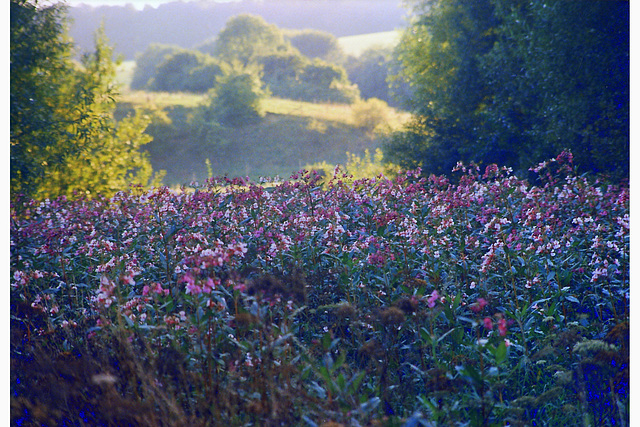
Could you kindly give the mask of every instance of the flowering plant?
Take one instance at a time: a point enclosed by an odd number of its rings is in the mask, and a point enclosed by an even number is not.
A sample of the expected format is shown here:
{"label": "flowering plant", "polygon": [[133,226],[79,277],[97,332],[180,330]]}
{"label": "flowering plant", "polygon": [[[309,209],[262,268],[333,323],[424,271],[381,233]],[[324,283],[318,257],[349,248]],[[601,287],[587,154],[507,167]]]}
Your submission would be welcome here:
{"label": "flowering plant", "polygon": [[[458,181],[409,171],[393,180],[378,178],[354,180],[339,171],[326,182],[312,172],[302,171],[287,181],[268,186],[220,177],[181,191],[133,188],[110,199],[18,200],[11,209],[12,395],[15,420],[70,422],[133,422],[106,406],[138,405],[135,414],[149,422],[204,424],[211,418],[233,424],[278,422],[318,424],[327,421],[364,423],[383,418],[486,423],[579,422],[586,416],[593,422],[617,422],[628,417],[629,221],[629,187],[593,183],[572,173],[570,155],[565,153],[536,168],[541,180],[535,186],[513,175],[507,168],[458,165]],[[51,370],[61,370],[58,360],[90,363],[77,373],[76,406],[50,407],[46,417],[33,409],[38,400],[36,362],[46,355]],[[91,373],[110,380],[91,384]]]}

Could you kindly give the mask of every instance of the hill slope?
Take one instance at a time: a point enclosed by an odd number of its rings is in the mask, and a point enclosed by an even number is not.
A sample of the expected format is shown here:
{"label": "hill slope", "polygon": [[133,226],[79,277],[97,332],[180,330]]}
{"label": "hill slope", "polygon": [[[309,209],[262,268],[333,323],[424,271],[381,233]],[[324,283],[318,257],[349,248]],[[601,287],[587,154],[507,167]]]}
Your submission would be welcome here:
{"label": "hill slope", "polygon": [[106,35],[115,47],[115,52],[127,59],[134,59],[136,53],[144,51],[150,43],[175,44],[182,47],[191,48],[216,35],[230,17],[244,13],[262,16],[265,20],[282,28],[297,29],[311,28],[329,32],[338,37],[396,30],[404,25],[405,12],[399,0],[334,0],[330,1],[312,0],[303,1],[285,0],[255,1],[244,0],[235,2],[219,3],[210,1],[190,2],[174,2],[161,5],[157,8],[148,8],[137,10],[131,6],[112,6],[92,7],[84,5],[69,8],[69,15],[72,20],[69,32],[81,51],[92,50],[94,31],[104,22]]}

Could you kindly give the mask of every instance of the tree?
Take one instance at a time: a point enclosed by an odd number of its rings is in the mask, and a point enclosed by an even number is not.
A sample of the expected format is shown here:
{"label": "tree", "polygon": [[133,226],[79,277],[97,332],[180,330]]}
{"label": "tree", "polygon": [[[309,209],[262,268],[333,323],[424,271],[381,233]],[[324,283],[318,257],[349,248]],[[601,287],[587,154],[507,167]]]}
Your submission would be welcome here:
{"label": "tree", "polygon": [[131,84],[131,89],[138,90],[148,89],[152,78],[156,75],[158,66],[166,60],[166,58],[181,51],[182,49],[174,45],[167,45],[154,43],[148,46],[146,50],[136,56],[136,64]]}
{"label": "tree", "polygon": [[404,131],[396,134],[386,147],[388,157],[406,167],[422,166],[425,172],[448,172],[459,160],[505,164],[521,171],[568,148],[583,169],[622,177],[628,174],[629,84],[629,3],[622,1],[567,2],[560,0],[537,2],[501,0],[425,0],[417,3],[417,15],[402,39],[396,53],[403,65],[400,77],[411,83],[412,94],[410,108],[415,118]]}
{"label": "tree", "polygon": [[[483,108],[492,90],[481,78],[479,58],[491,49],[496,38],[495,31],[497,23],[490,0],[427,0],[417,5],[417,10],[421,13],[404,33],[399,44],[397,54],[403,66],[401,73],[402,78],[411,84],[413,91],[408,107],[416,116],[406,130],[398,134],[386,147],[387,155],[394,161],[405,167],[422,166],[426,172],[449,172],[458,160],[467,161],[473,157],[477,135],[476,130],[483,126],[478,112]],[[423,147],[415,151],[416,157],[402,151],[413,147],[419,142]]]}
{"label": "tree", "polygon": [[345,55],[337,39],[333,34],[324,31],[307,29],[298,31],[287,37],[293,47],[297,49],[301,54],[311,59],[317,58],[329,62],[336,63],[340,63],[344,61]]}
{"label": "tree", "polygon": [[629,2],[621,1],[566,2],[557,0],[544,2],[519,2],[495,0],[496,10],[502,18],[498,41],[492,50],[483,60],[483,66],[488,84],[495,88],[494,96],[483,113],[491,126],[483,139],[488,153],[515,149],[519,158],[519,166],[526,166],[525,162],[539,162],[568,147],[573,153],[575,162],[585,170],[605,173],[618,177],[628,176],[629,164]]}
{"label": "tree", "polygon": [[[151,165],[139,148],[150,139],[143,134],[146,123],[143,117],[132,117],[117,124],[113,118],[115,65],[112,59],[112,50],[107,46],[103,29],[97,33],[95,52],[83,56],[82,65],[77,65],[71,59],[71,45],[64,36],[64,9],[56,5],[44,8],[22,1],[11,1],[11,12],[11,193],[13,198],[20,193],[40,199],[65,195],[72,196],[76,191],[91,195],[99,193],[108,196],[132,183],[147,185],[152,181]],[[155,176],[157,183],[161,176]]]}
{"label": "tree", "polygon": [[210,91],[210,103],[205,108],[202,116],[204,123],[214,124],[219,123],[224,126],[237,127],[258,122],[264,114],[261,103],[267,93],[262,88],[259,71],[256,67],[246,67],[236,61],[230,64],[222,64],[223,73],[218,77],[215,88]]}
{"label": "tree", "polygon": [[205,92],[213,87],[217,76],[221,74],[222,70],[219,62],[210,56],[206,55],[194,50],[181,50],[166,57],[164,61],[157,66],[156,71],[150,86],[151,90],[174,92],[178,91],[199,92]]}
{"label": "tree", "polygon": [[262,79],[266,87],[273,96],[285,98],[290,97],[300,83],[298,78],[308,60],[296,51],[291,51],[287,52],[280,52],[257,57],[256,61],[262,68]]}
{"label": "tree", "polygon": [[358,85],[362,98],[366,99],[373,98],[377,98],[390,104],[394,104],[389,85],[388,78],[390,71],[390,63],[393,61],[392,56],[392,48],[377,47],[373,47],[366,50],[357,58],[351,57],[345,66],[349,77],[349,80]]}
{"label": "tree", "polygon": [[230,19],[219,33],[215,43],[214,53],[217,57],[226,62],[239,61],[244,67],[254,61],[258,55],[266,55],[272,53],[285,51],[289,49],[288,45],[285,41],[282,33],[278,27],[268,23],[262,18],[258,16],[246,14],[242,14]]}
{"label": "tree", "polygon": [[[56,164],[61,162],[65,150],[58,149],[57,141],[65,135],[67,126],[79,125],[79,121],[73,122],[63,114],[73,102],[81,102],[80,96],[66,97],[69,93],[64,77],[70,70],[71,44],[65,36],[65,27],[62,18],[66,10],[59,4],[47,7],[39,7],[24,0],[12,0],[10,4],[10,174],[12,198],[17,193],[32,194],[35,190],[37,183],[43,179],[49,162]],[[74,147],[68,147],[66,151],[70,151]]]}

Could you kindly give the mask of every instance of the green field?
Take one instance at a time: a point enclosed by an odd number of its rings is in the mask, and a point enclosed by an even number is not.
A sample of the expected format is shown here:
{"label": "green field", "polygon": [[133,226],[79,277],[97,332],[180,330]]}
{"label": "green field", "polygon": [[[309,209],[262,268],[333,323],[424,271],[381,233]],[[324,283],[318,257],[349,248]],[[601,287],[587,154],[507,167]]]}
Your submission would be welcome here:
{"label": "green field", "polygon": [[[133,107],[155,106],[168,113],[171,123],[160,126],[152,126],[148,131],[155,139],[146,146],[154,169],[167,171],[163,184],[175,186],[197,181],[202,182],[211,175],[220,176],[249,176],[254,179],[277,175],[284,178],[311,164],[325,162],[331,165],[344,164],[348,162],[348,152],[362,157],[367,149],[372,152],[381,146],[384,135],[379,133],[373,134],[354,125],[351,104],[319,104],[275,98],[267,98],[262,105],[266,115],[260,123],[236,128],[220,129],[212,141],[204,141],[195,128],[187,123],[194,114],[197,107],[206,101],[206,95],[179,93],[161,93],[138,91],[124,91],[120,99],[120,110],[125,111]],[[396,129],[409,118],[409,114],[388,108],[386,132]],[[207,168],[207,159],[212,169]]]}
{"label": "green field", "polygon": [[375,46],[392,47],[396,45],[400,37],[400,31],[387,31],[385,32],[381,32],[357,35],[351,36],[339,37],[338,41],[344,52],[350,55],[358,56],[368,49]]}

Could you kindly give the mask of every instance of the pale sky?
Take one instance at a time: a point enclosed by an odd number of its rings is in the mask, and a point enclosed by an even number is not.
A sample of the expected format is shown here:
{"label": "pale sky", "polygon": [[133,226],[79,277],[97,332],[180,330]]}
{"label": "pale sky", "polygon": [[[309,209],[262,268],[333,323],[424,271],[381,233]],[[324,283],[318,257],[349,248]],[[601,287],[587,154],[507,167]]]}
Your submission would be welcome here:
{"label": "pale sky", "polygon": [[[94,6],[123,6],[129,4],[133,5],[136,9],[141,10],[147,5],[154,7],[158,7],[160,4],[178,1],[186,2],[191,1],[197,1],[195,0],[67,0],[64,2],[70,6],[75,6],[83,4]],[[235,1],[237,0],[206,0],[213,2],[220,2]]]}

